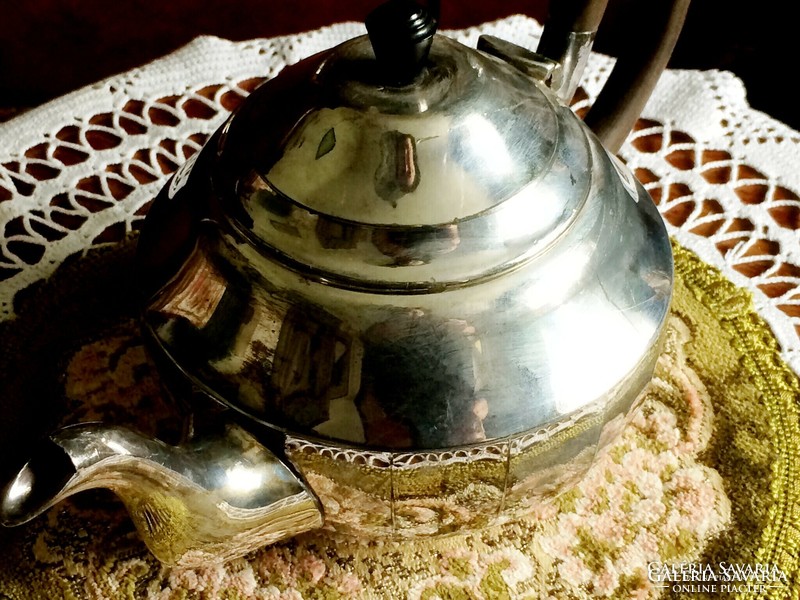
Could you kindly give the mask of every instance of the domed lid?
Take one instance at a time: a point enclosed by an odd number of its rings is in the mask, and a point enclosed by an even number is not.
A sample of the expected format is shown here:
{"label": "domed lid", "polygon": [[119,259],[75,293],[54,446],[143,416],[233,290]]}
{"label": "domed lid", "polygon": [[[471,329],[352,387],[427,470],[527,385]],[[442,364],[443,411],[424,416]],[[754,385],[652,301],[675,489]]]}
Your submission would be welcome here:
{"label": "domed lid", "polygon": [[439,35],[434,38],[429,52],[416,71],[398,81],[395,68],[384,60],[377,60],[369,37],[362,36],[286,69],[279,77],[260,87],[222,131],[213,183],[232,223],[259,247],[306,274],[345,287],[409,293],[472,283],[499,274],[542,250],[567,227],[587,196],[591,158],[586,137],[574,116],[544,93],[533,79],[504,62]]}

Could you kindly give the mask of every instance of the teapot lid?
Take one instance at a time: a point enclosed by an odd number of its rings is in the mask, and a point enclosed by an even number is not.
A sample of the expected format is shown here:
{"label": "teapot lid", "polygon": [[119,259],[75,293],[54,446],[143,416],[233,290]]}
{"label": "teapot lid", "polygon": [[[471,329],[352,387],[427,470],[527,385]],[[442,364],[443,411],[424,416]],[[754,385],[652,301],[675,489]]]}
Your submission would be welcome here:
{"label": "teapot lid", "polygon": [[592,155],[587,137],[574,115],[544,92],[536,80],[506,63],[437,34],[419,69],[399,84],[385,60],[378,60],[369,38],[365,35],[294,65],[255,91],[221,131],[212,181],[228,219],[254,245],[298,271],[334,285],[390,293],[417,293],[475,283],[503,272],[538,254],[566,229],[585,201],[591,186]]}

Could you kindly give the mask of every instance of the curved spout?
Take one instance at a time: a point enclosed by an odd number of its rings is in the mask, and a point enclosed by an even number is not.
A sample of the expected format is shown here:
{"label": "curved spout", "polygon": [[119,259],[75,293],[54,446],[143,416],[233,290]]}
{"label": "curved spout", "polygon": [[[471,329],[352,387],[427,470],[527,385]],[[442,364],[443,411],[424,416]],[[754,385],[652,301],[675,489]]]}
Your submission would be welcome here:
{"label": "curved spout", "polygon": [[323,518],[316,497],[291,470],[243,429],[235,425],[227,425],[222,435],[201,439],[182,446],[171,446],[124,428],[92,423],[67,427],[56,432],[38,446],[29,460],[0,494],[0,518],[4,525],[16,525],[29,521],[68,496],[87,489],[105,487],[115,492],[123,501],[142,538],[153,554],[164,563],[191,567],[231,559],[277,541],[320,526]]}

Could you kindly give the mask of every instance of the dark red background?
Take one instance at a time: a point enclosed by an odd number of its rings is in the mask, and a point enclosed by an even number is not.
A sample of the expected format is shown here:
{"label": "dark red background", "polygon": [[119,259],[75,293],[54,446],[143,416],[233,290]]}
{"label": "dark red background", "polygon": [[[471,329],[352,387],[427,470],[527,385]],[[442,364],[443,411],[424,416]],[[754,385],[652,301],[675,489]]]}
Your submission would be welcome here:
{"label": "dark red background", "polygon": [[[381,0],[301,0],[278,2],[266,0],[209,1],[161,0],[34,0],[18,3],[7,0],[0,17],[0,108],[32,106],[103,77],[136,66],[175,49],[200,34],[212,34],[236,40],[298,32],[342,21],[362,19]],[[787,12],[794,3],[771,0],[743,3],[719,0],[694,0],[687,23],[672,64],[677,67],[730,69],[746,80],[751,104],[798,128],[800,121],[795,115],[791,80],[798,75],[797,20]],[[446,28],[461,28],[519,12],[542,20],[546,13],[547,0],[505,0],[501,1],[443,0],[441,25]],[[596,44],[599,49],[614,55],[625,43],[627,31],[639,24],[633,10],[655,0],[611,0],[608,17]]]}

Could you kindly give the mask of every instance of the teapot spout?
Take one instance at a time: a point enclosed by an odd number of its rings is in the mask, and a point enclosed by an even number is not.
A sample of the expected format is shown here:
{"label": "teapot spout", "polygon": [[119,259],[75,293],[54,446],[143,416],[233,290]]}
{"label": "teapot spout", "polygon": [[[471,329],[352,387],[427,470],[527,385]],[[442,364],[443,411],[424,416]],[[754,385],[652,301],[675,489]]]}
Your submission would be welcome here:
{"label": "teapot spout", "polygon": [[230,423],[220,435],[198,439],[184,445],[172,446],[124,428],[92,423],[73,426],[59,430],[38,445],[27,462],[0,494],[0,521],[9,527],[27,522],[70,495],[92,488],[107,488],[115,492],[124,503],[141,537],[155,557],[166,564],[193,567],[232,559],[277,541],[320,526],[323,518],[317,499],[302,480],[279,459],[242,428]]}

